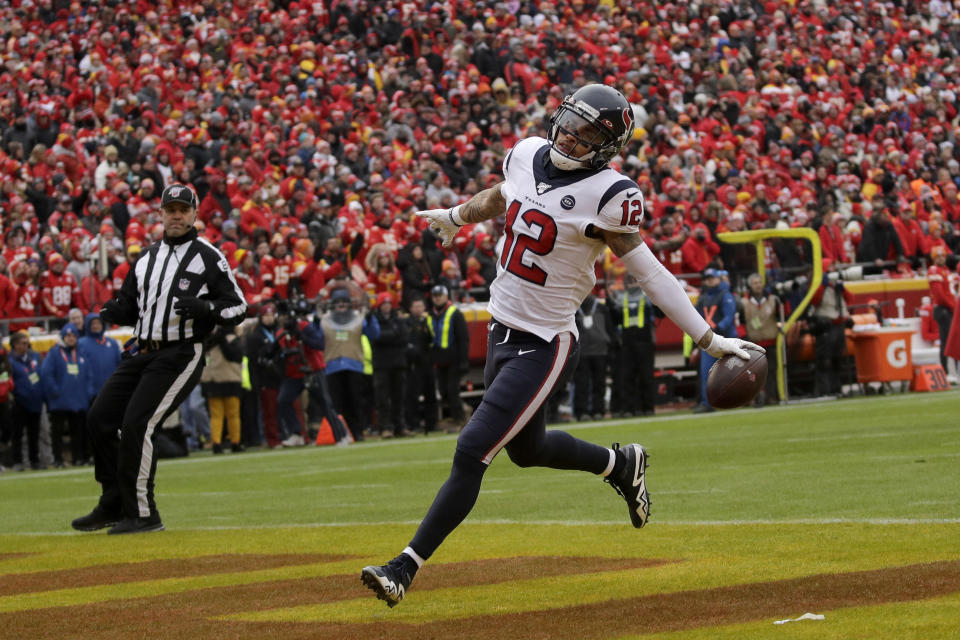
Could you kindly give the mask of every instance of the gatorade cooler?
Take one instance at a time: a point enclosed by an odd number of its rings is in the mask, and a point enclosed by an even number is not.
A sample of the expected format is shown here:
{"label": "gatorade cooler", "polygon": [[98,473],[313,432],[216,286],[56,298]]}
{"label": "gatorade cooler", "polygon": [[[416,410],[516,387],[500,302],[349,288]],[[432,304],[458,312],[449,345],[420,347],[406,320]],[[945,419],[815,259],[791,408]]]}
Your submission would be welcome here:
{"label": "gatorade cooler", "polygon": [[911,353],[911,339],[913,331],[892,327],[890,328],[879,328],[866,331],[856,332],[851,336],[853,341],[858,383],[878,382],[910,381],[914,378]]}

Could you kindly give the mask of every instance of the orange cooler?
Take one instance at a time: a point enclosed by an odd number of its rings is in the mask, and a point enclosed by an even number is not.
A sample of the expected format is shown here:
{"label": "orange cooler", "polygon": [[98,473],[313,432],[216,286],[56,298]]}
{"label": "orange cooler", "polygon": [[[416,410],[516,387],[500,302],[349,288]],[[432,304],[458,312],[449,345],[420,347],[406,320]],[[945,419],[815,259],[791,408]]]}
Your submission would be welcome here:
{"label": "orange cooler", "polygon": [[858,383],[872,382],[912,381],[913,377],[913,370],[911,352],[911,337],[914,332],[900,328],[880,328],[872,330],[855,332],[851,335],[853,341]]}

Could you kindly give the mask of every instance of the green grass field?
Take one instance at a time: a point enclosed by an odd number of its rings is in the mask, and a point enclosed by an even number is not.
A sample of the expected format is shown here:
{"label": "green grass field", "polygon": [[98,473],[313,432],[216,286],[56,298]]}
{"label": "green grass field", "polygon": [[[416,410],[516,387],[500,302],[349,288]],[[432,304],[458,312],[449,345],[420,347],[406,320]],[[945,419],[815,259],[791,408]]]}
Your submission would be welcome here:
{"label": "green grass field", "polygon": [[[358,574],[364,563],[386,561],[405,546],[449,469],[456,438],[448,436],[365,443],[346,448],[307,448],[161,461],[157,476],[158,504],[168,532],[124,537],[73,533],[68,521],[93,507],[99,491],[90,469],[0,475],[0,637],[138,637],[149,623],[155,637],[454,638],[960,638],[960,393],[887,396],[694,416],[684,412],[642,421],[609,421],[568,426],[576,436],[602,444],[641,441],[652,453],[648,480],[654,514],[644,531],[630,528],[623,500],[598,479],[583,473],[515,468],[504,454],[490,468],[476,509],[419,574],[405,602],[390,611],[360,586]],[[808,612],[823,614],[826,620],[772,624]]]}

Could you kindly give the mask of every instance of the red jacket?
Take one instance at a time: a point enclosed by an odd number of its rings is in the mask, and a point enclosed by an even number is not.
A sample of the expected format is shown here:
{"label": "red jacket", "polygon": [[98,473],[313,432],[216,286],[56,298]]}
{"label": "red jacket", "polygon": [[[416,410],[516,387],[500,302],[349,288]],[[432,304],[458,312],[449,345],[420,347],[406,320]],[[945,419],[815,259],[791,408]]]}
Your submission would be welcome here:
{"label": "red jacket", "polygon": [[[307,368],[310,372],[319,371],[325,368],[323,353],[323,331],[319,326],[301,319],[298,323],[301,335],[299,340],[294,338],[285,330],[277,332],[277,340],[280,347],[284,352],[297,350],[285,358],[285,373],[287,378],[304,378],[307,373]],[[302,346],[302,355],[299,351]]]}
{"label": "red jacket", "polygon": [[16,317],[17,301],[17,288],[7,276],[0,274],[0,318],[7,318]]}
{"label": "red jacket", "polygon": [[103,304],[112,299],[114,292],[113,283],[109,279],[105,281],[95,277],[87,275],[81,282],[77,299],[78,307],[86,314],[92,312],[101,308]]}
{"label": "red jacket", "polygon": [[311,300],[315,299],[326,284],[327,281],[340,273],[343,268],[343,264],[338,261],[329,267],[325,267],[323,262],[319,262],[310,260],[300,276],[301,289],[305,297]]}
{"label": "red jacket", "polygon": [[840,263],[848,262],[844,249],[844,239],[843,232],[839,225],[834,224],[830,225],[825,223],[820,226],[819,233],[822,249],[822,257],[830,260],[831,263],[841,262]]}
{"label": "red jacket", "polygon": [[719,247],[711,238],[708,233],[702,242],[697,240],[695,236],[691,235],[684,243],[681,247],[682,265],[683,273],[700,273],[720,251]]}
{"label": "red jacket", "polygon": [[955,297],[951,294],[949,286],[950,280],[952,274],[948,268],[934,264],[929,267],[927,277],[929,284],[932,300],[935,305],[940,305],[952,309],[955,302]]}
{"label": "red jacket", "polygon": [[77,282],[70,272],[65,271],[59,275],[52,271],[47,271],[42,278],[43,315],[55,315],[59,317],[65,317],[73,304],[74,299],[79,292]]}

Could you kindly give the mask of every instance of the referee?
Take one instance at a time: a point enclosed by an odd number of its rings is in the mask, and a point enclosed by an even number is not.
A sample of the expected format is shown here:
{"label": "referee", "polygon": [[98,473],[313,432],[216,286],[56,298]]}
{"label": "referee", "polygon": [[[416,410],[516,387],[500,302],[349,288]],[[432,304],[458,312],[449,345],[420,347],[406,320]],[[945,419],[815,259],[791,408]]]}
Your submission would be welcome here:
{"label": "referee", "polygon": [[104,322],[134,327],[135,343],[96,397],[88,415],[88,427],[94,448],[95,476],[103,491],[98,504],[91,513],[71,522],[74,529],[88,532],[108,527],[110,535],[164,530],[154,499],[154,479],[157,461],[154,448],[154,435],[163,422],[183,401],[198,382],[204,363],[202,341],[219,325],[237,325],[243,320],[247,306],[223,254],[198,234],[194,226],[198,198],[189,187],[173,183],[162,192],[160,213],[164,231],[163,239],[146,249],[126,276],[119,292],[100,311]]}

